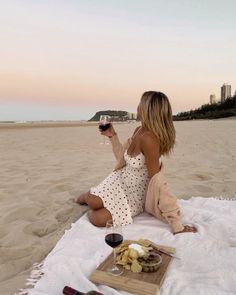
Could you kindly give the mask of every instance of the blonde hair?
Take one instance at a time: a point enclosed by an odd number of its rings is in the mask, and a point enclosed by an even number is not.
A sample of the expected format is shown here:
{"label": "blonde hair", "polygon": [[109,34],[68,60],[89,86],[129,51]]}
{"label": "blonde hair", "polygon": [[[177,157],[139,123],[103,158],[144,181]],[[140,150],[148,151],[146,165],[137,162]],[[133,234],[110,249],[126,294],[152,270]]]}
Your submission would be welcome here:
{"label": "blonde hair", "polygon": [[172,150],[174,146],[175,142],[176,134],[172,118],[172,111],[170,103],[167,96],[161,92],[151,91],[147,91],[142,95],[140,103],[138,109],[140,119],[143,127],[147,129],[153,133],[156,137],[160,146],[160,151],[161,155],[168,155]]}

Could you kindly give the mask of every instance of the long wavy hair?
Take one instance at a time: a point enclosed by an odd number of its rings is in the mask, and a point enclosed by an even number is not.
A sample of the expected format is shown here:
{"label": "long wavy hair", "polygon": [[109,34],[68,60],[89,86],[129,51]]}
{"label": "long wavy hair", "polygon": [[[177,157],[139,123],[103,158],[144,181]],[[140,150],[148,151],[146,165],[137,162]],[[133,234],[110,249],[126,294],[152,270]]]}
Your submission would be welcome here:
{"label": "long wavy hair", "polygon": [[143,93],[140,103],[138,107],[138,114],[141,121],[143,127],[150,131],[155,135],[160,146],[160,151],[161,155],[169,155],[173,148],[175,144],[176,132],[173,124],[172,113],[172,109],[168,98],[165,94],[161,92],[152,91],[148,91]]}

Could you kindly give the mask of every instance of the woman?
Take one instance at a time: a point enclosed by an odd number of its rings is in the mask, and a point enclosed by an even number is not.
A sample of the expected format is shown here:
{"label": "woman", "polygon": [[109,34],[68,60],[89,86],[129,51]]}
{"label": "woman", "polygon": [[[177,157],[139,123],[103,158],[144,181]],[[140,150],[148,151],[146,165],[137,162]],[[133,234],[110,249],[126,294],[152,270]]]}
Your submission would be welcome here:
{"label": "woman", "polygon": [[[118,161],[114,171],[101,183],[97,186],[91,188],[89,192],[81,194],[76,201],[80,204],[86,204],[90,207],[89,218],[91,223],[97,226],[101,227],[105,226],[107,221],[112,219],[114,223],[125,225],[131,223],[133,217],[143,212],[146,200],[147,211],[162,220],[169,223],[172,228],[173,233],[196,232],[196,228],[192,226],[182,224],[180,212],[176,199],[168,193],[165,182],[160,182],[160,178],[162,167],[160,160],[161,155],[168,155],[173,149],[175,142],[175,131],[172,119],[172,110],[168,99],[166,95],[160,92],[152,91],[148,91],[143,94],[137,110],[138,117],[142,125],[135,130],[132,137],[122,146],[119,141],[118,137],[112,125],[107,131],[101,131],[101,134],[107,136],[111,141],[114,153]],[[151,212],[153,207],[156,207],[155,212]]]}

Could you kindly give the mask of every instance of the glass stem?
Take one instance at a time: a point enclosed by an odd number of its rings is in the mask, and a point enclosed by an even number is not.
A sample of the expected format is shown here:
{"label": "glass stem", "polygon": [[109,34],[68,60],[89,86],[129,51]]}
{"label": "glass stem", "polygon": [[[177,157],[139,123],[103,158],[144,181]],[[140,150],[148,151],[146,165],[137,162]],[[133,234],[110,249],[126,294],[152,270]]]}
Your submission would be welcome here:
{"label": "glass stem", "polygon": [[113,252],[113,268],[117,267],[116,266],[116,251],[114,247]]}

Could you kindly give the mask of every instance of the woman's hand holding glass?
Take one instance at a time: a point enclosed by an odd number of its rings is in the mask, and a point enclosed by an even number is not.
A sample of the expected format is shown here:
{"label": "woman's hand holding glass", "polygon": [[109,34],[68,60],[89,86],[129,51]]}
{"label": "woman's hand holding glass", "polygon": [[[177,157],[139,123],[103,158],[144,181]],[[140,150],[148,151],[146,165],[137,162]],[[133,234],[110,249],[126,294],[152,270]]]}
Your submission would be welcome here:
{"label": "woman's hand holding glass", "polygon": [[[103,132],[109,129],[110,127],[110,118],[111,120],[110,116],[106,115],[101,115],[100,117],[99,124],[99,128],[100,132]],[[101,144],[108,144],[108,142],[106,142],[105,137],[104,135],[104,139],[102,143],[101,141]]]}
{"label": "woman's hand holding glass", "polygon": [[[112,124],[111,123],[111,117],[107,115],[102,115],[100,116],[99,125],[99,130],[102,136],[103,135],[105,139],[105,135],[106,136],[110,138],[114,136],[116,133],[114,129]],[[106,144],[106,142],[104,138],[103,144]]]}
{"label": "woman's hand holding glass", "polygon": [[116,133],[112,124],[110,122],[110,126],[107,130],[103,131],[100,129],[99,128],[101,135],[103,135],[109,137],[109,138],[114,136]]}

